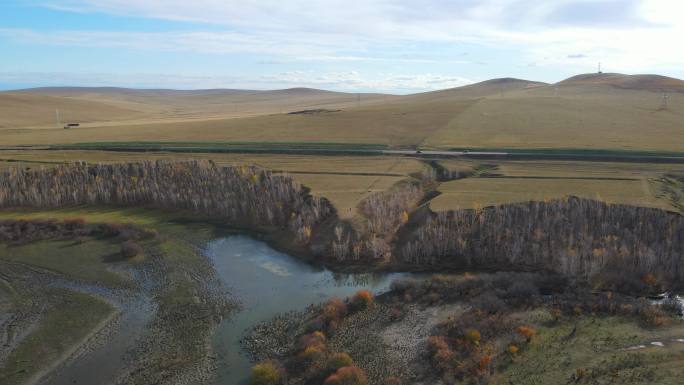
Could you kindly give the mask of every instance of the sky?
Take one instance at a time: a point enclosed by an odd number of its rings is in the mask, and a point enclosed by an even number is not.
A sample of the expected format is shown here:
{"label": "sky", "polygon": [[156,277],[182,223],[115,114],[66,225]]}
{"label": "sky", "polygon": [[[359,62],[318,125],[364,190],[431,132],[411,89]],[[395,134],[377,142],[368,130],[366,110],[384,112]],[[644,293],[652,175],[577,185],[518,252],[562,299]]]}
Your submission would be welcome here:
{"label": "sky", "polygon": [[600,61],[605,72],[651,73],[684,78],[684,0],[263,0],[0,0],[0,90],[42,86],[107,86],[149,88],[203,89],[210,88],[261,89],[309,87],[352,92],[384,92],[401,94],[460,86],[493,78],[514,77],[553,83],[580,73],[595,72]]}

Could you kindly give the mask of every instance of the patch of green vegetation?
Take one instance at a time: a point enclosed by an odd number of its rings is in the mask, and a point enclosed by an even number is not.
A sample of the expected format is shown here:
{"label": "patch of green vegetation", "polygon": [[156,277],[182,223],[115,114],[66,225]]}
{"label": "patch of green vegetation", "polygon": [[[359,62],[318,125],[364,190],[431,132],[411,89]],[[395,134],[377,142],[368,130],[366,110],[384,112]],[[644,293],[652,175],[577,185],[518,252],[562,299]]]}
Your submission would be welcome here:
{"label": "patch of green vegetation", "polygon": [[387,145],[366,143],[356,144],[329,142],[89,142],[65,145],[49,146],[53,150],[96,150],[119,151],[146,151],[189,152],[222,153],[277,153],[281,154],[296,153],[327,155],[361,154],[366,155],[382,155],[381,150],[388,149]]}
{"label": "patch of green vegetation", "polygon": [[[558,324],[540,327],[537,335],[496,377],[506,383],[516,383],[536,385],[576,383],[591,384],[671,384],[678,383],[684,374],[683,360],[684,344],[670,341],[676,336],[684,333],[684,326],[679,323],[668,328],[648,330],[640,328],[635,321],[617,317],[582,317],[573,322],[564,320]],[[649,343],[661,340],[666,345],[660,348]],[[625,348],[644,344],[645,349],[629,350]]]}
{"label": "patch of green vegetation", "polygon": [[102,300],[88,295],[66,290],[60,290],[55,293],[61,300],[48,310],[37,326],[19,345],[9,356],[6,360],[5,366],[0,368],[0,382],[4,385],[16,385],[23,384],[42,370],[64,357],[80,341],[87,337],[99,324],[114,312],[114,308]]}
{"label": "patch of green vegetation", "polygon": [[120,245],[106,240],[86,239],[81,243],[71,240],[46,240],[17,245],[0,244],[0,259],[26,264],[54,271],[75,279],[88,282],[114,286],[124,285],[128,280],[123,276],[108,269],[105,262],[118,256],[120,252]]}
{"label": "patch of green vegetation", "polygon": [[82,218],[90,223],[127,223],[144,227],[158,225],[174,221],[187,220],[194,220],[200,217],[189,212],[181,210],[165,211],[157,209],[140,207],[126,207],[128,208],[109,206],[75,206],[71,207],[54,209],[24,209],[18,210],[14,209],[0,210],[0,219],[55,219],[60,220],[76,218]]}
{"label": "patch of green vegetation", "polygon": [[557,156],[578,156],[609,157],[623,157],[627,156],[650,157],[684,157],[684,152],[678,151],[658,151],[606,149],[559,148],[498,148],[476,147],[467,148],[461,147],[449,148],[450,151],[490,152],[504,152],[512,154],[527,154]]}
{"label": "patch of green vegetation", "polygon": [[[164,257],[173,268],[169,272],[169,281],[172,283],[170,288],[162,294],[159,299],[162,305],[171,308],[177,305],[181,305],[192,303],[193,297],[197,296],[196,287],[196,283],[184,277],[186,268],[191,268],[196,264],[201,262],[200,257],[190,243],[180,240],[182,238],[170,237],[160,244],[159,248]],[[182,231],[186,237],[191,235],[193,243],[202,240],[208,240],[209,229],[196,229],[188,231],[187,229]],[[178,232],[183,229],[165,227],[165,234],[170,235],[174,234],[180,237],[184,236]]]}
{"label": "patch of green vegetation", "polygon": [[234,141],[223,142],[219,141],[185,141],[181,142],[175,141],[117,141],[115,142],[87,142],[70,145],[75,147],[82,146],[90,147],[97,146],[103,147],[112,146],[145,147],[162,146],[185,147],[205,146],[210,147],[228,147],[235,146],[258,147],[276,147],[299,148],[337,148],[342,149],[346,148],[385,149],[389,147],[383,144],[363,143],[319,142],[268,142]]}

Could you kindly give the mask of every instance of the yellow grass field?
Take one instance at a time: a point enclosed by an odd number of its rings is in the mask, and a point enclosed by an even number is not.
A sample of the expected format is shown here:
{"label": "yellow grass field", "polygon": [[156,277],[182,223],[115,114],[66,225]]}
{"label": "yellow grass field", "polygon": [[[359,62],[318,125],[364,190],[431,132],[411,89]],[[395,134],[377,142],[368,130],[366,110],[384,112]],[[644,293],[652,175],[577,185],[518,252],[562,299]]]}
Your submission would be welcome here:
{"label": "yellow grass field", "polygon": [[[684,82],[674,79],[663,82],[659,78],[607,75],[549,85],[512,79],[500,79],[454,89],[403,96],[379,95],[363,95],[358,105],[358,95],[303,89],[259,92],[222,90],[192,91],[167,91],[111,89],[48,89],[17,93],[0,93],[0,144],[4,146],[124,141],[204,141],[320,142],[384,144],[392,147],[453,148],[532,148],[684,151],[684,86]],[[66,121],[82,122],[82,127],[69,130],[54,128],[54,108],[64,108]],[[677,88],[670,96],[668,110],[660,110],[661,86]],[[307,114],[287,114],[306,109],[327,109],[322,112]]]}
{"label": "yellow grass field", "polygon": [[618,92],[611,90],[601,90],[588,94],[579,90],[562,88],[558,97],[538,95],[549,90],[535,89],[497,97],[481,99],[425,140],[425,146],[440,148],[578,148],[680,150],[684,149],[684,131],[680,127],[684,117],[684,96],[674,95],[671,108],[667,111],[658,111],[659,95],[653,92],[622,90]]}
{"label": "yellow grass field", "polygon": [[677,210],[662,190],[661,179],[666,174],[684,174],[684,165],[679,164],[557,161],[494,161],[446,160],[439,163],[449,170],[475,170],[475,177],[441,183],[437,190],[443,193],[430,202],[430,206],[433,211],[490,206],[504,203],[551,199],[571,195],[603,200],[612,203],[620,203],[671,210]]}
{"label": "yellow grass field", "polygon": [[354,107],[360,104],[365,106],[392,100],[394,95],[366,94],[361,95],[300,88],[270,91],[226,90],[201,90],[193,91],[171,90],[144,90],[113,88],[66,88],[37,89],[15,92],[0,93],[0,128],[55,128],[55,109],[59,109],[62,122],[75,122],[90,126],[133,125],[244,117],[284,113],[309,109],[337,109]]}
{"label": "yellow grass field", "polygon": [[620,203],[640,206],[672,209],[667,202],[657,198],[649,183],[645,180],[604,180],[572,179],[530,179],[508,178],[468,178],[462,180],[452,181],[442,184],[439,189],[443,193],[430,202],[431,210],[438,211],[453,209],[483,207],[513,202],[537,201],[558,198],[569,195],[601,200],[611,203]]}

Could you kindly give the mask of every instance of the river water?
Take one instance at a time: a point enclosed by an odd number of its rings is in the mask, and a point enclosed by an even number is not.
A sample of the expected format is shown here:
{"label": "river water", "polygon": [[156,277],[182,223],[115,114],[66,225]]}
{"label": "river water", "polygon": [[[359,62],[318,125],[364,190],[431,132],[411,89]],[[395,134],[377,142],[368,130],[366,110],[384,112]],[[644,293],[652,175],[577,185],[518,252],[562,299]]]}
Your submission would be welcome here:
{"label": "river water", "polygon": [[309,304],[322,302],[333,296],[342,297],[349,296],[361,289],[367,289],[377,293],[387,290],[393,280],[406,275],[401,273],[367,274],[336,274],[326,269],[308,264],[271,248],[265,243],[246,236],[237,235],[215,240],[206,246],[206,254],[213,262],[216,270],[221,278],[242,303],[243,309],[221,323],[213,338],[213,346],[219,360],[219,367],[216,385],[239,385],[246,384],[249,376],[251,364],[240,346],[240,340],[251,327],[260,322],[269,320],[279,313],[295,310],[303,310]]}
{"label": "river water", "polygon": [[[273,249],[265,243],[243,235],[231,235],[211,241],[206,245],[204,252],[212,262],[220,278],[230,290],[230,294],[240,300],[242,308],[219,325],[212,339],[214,351],[218,357],[217,385],[242,385],[247,383],[252,365],[241,348],[240,341],[247,331],[258,323],[272,319],[277,314],[306,308],[309,304],[322,302],[334,296],[343,298],[352,295],[362,288],[378,293],[387,290],[393,280],[408,275],[408,273],[358,274],[340,274],[309,264]],[[150,298],[143,295],[131,297],[110,294],[107,290],[94,286],[61,283],[61,287],[96,295],[107,299],[122,310],[118,325],[105,343],[94,347],[88,354],[69,363],[51,375],[47,382],[51,385],[84,384],[91,385],[110,384],[126,367],[126,356],[141,336],[155,313],[156,308]]]}

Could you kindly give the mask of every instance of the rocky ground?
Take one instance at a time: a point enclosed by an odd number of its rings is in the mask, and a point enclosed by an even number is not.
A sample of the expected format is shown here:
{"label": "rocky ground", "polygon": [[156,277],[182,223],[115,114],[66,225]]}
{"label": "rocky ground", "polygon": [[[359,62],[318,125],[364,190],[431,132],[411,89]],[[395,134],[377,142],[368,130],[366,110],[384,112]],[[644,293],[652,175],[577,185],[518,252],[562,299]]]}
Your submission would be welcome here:
{"label": "rocky ground", "polygon": [[[388,377],[397,376],[416,384],[432,384],[435,377],[425,371],[428,367],[425,355],[427,338],[435,326],[451,317],[459,314],[463,309],[462,305],[425,306],[414,303],[399,307],[395,301],[386,301],[381,296],[373,307],[354,314],[346,318],[328,340],[330,350],[348,353],[357,365],[365,370],[371,383],[380,384]],[[258,362],[273,359],[282,360],[295,349],[296,340],[293,336],[301,335],[307,332],[306,327],[307,321],[318,312],[318,308],[313,306],[305,311],[280,315],[270,321],[258,324],[252,330],[242,341],[242,348],[248,352],[254,362]]]}

